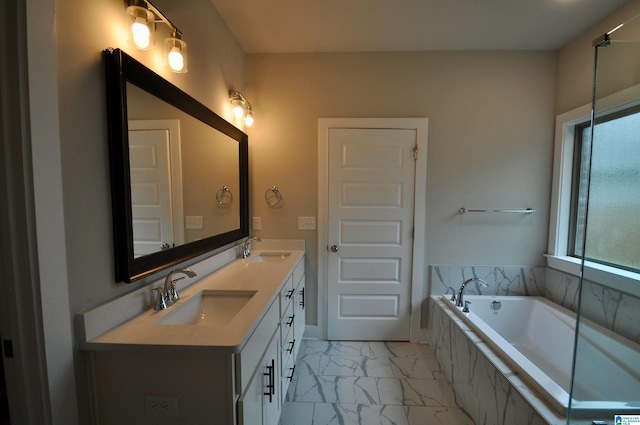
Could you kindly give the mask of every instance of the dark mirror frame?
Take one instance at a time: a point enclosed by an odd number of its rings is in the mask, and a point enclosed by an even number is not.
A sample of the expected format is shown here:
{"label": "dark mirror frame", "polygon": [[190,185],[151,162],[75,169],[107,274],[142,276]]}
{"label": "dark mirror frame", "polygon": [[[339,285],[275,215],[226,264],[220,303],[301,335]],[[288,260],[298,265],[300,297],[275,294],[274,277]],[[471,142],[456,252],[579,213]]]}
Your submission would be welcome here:
{"label": "dark mirror frame", "polygon": [[[249,235],[248,154],[248,136],[243,132],[196,100],[119,49],[108,49],[103,52],[106,66],[107,109],[112,201],[112,207],[116,282],[125,282],[129,283],[234,242]],[[136,258],[134,258],[132,220],[130,165],[128,140],[127,101],[126,85],[127,81],[163,101],[177,108],[237,141],[239,156],[239,176],[240,228],[235,230]]]}

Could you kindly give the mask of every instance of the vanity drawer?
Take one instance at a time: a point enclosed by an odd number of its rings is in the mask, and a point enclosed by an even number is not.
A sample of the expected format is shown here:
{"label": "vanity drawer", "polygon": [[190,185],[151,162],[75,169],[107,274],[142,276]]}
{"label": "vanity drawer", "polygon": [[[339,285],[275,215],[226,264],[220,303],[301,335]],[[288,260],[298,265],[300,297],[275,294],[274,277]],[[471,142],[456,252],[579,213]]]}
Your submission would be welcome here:
{"label": "vanity drawer", "polygon": [[289,356],[287,362],[283,362],[281,371],[282,375],[282,386],[281,391],[282,403],[286,402],[285,401],[289,385],[290,385],[293,379],[293,375],[295,370],[294,360],[293,356]]}
{"label": "vanity drawer", "polygon": [[[293,303],[289,301],[289,303],[285,310],[280,318],[280,334],[283,346],[289,334],[293,335],[293,328],[295,320],[295,315]],[[293,338],[293,336],[290,337]]]}
{"label": "vanity drawer", "polygon": [[277,302],[273,302],[267,311],[249,339],[236,358],[236,382],[238,394],[242,394],[245,388],[258,365],[261,358],[278,327],[279,319],[279,310]]}
{"label": "vanity drawer", "polygon": [[280,291],[280,297],[279,295],[280,303],[280,315],[284,316],[286,308],[290,305],[294,295],[293,275],[290,275]]}

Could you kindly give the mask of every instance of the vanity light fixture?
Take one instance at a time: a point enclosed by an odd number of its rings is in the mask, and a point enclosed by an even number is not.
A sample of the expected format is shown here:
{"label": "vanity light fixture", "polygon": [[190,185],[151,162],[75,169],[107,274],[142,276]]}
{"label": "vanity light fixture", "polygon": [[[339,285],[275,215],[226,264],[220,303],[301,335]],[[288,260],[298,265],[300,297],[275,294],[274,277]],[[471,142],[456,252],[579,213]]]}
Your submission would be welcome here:
{"label": "vanity light fixture", "polygon": [[132,21],[129,32],[129,40],[137,49],[146,50],[151,48],[153,44],[152,34],[155,28],[155,16],[151,10],[150,11],[145,2],[141,0],[129,0],[127,3],[127,13]]}
{"label": "vanity light fixture", "polygon": [[253,116],[253,112],[252,108],[250,104],[248,104],[247,107],[247,109],[245,113],[245,119],[244,121],[246,126],[250,128],[251,127],[252,127],[254,120]]}
{"label": "vanity light fixture", "polygon": [[234,116],[239,119],[244,117],[244,125],[247,127],[251,127],[254,122],[253,110],[251,105],[243,95],[239,91],[229,89],[229,98],[232,108]]}
{"label": "vanity light fixture", "polygon": [[167,65],[171,71],[178,73],[183,73],[187,72],[187,43],[182,40],[182,32],[154,6],[148,0],[124,0],[127,7],[127,12],[132,21],[130,32],[130,42],[139,49],[146,50],[153,48],[153,37],[156,23],[163,23],[169,27],[171,31],[170,36],[165,41],[165,56]]}
{"label": "vanity light fixture", "polygon": [[181,33],[176,27],[172,32],[170,37],[165,40],[165,56],[167,60],[167,64],[172,71],[178,73],[183,73],[187,72],[187,57],[186,53],[187,45],[181,38]]}

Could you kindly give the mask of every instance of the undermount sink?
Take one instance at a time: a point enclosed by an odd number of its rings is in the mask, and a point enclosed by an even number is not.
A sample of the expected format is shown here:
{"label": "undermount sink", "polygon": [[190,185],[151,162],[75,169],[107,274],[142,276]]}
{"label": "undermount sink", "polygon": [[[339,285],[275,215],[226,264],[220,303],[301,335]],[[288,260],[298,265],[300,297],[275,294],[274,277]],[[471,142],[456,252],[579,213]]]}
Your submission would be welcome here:
{"label": "undermount sink", "polygon": [[220,325],[229,323],[242,309],[256,293],[256,291],[218,290],[204,290],[188,299],[171,306],[169,311],[162,317],[155,321],[156,324],[169,325],[199,325],[203,326]]}
{"label": "undermount sink", "polygon": [[263,251],[261,252],[255,253],[244,259],[245,263],[273,262],[284,262],[287,258],[287,257],[291,255],[291,252],[267,252]]}

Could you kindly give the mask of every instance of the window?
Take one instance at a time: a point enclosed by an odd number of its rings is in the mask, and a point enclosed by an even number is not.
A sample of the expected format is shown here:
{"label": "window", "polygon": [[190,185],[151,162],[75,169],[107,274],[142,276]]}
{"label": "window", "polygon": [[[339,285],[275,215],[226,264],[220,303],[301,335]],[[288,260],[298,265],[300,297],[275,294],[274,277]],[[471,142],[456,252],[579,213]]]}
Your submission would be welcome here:
{"label": "window", "polygon": [[[596,122],[593,139],[592,154],[589,155],[591,131],[590,123],[578,124],[575,128],[574,160],[572,188],[571,220],[569,228],[568,254],[577,257],[582,255],[585,235],[584,230],[584,218],[587,217],[585,258],[591,261],[633,271],[640,271],[640,108],[636,107],[599,118]],[[587,175],[591,156],[591,176]]]}

